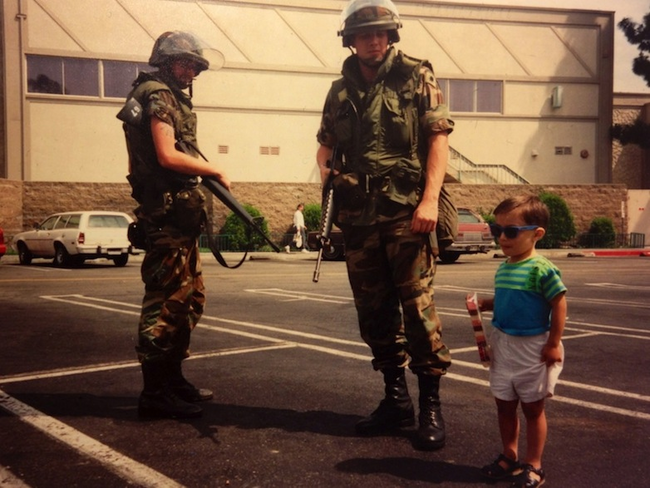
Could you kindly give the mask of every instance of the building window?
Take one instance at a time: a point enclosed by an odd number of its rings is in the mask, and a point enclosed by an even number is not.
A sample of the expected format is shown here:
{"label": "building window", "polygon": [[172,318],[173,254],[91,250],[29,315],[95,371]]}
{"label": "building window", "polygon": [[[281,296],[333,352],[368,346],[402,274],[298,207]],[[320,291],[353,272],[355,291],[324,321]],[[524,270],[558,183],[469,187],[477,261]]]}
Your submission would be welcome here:
{"label": "building window", "polygon": [[97,60],[73,58],[27,55],[28,92],[35,93],[44,93],[89,96],[99,96],[98,67]]}
{"label": "building window", "polygon": [[450,84],[449,107],[452,112],[474,112],[474,102],[475,82],[466,80],[450,80]]}
{"label": "building window", "polygon": [[502,89],[503,83],[499,81],[452,80],[439,80],[440,86],[451,112],[456,112],[502,113]]}
{"label": "building window", "polygon": [[27,55],[28,93],[42,93],[81,96],[100,96],[99,65],[103,63],[103,97],[123,98],[130,92],[133,82],[142,71],[153,71],[152,67],[144,63],[73,58],[33,55]]}
{"label": "building window", "polygon": [[104,84],[104,96],[109,97],[124,98],[131,90],[133,82],[142,71],[151,71],[154,69],[147,64],[141,63],[114,61],[103,61],[104,73],[103,72]]}
{"label": "building window", "polygon": [[476,112],[493,113],[502,113],[502,82],[494,81],[476,81],[476,90],[477,94],[476,99]]}

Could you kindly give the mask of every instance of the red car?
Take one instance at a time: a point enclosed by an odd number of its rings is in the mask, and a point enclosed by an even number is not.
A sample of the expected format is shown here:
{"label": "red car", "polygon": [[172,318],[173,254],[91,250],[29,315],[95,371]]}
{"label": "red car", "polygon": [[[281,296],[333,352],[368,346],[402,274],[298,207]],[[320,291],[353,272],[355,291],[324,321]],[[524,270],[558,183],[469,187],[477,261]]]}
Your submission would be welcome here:
{"label": "red car", "polygon": [[458,208],[458,234],[455,242],[445,249],[441,251],[439,258],[444,263],[452,263],[458,260],[461,254],[467,254],[486,253],[496,248],[495,242],[488,225],[480,215],[466,208]]}

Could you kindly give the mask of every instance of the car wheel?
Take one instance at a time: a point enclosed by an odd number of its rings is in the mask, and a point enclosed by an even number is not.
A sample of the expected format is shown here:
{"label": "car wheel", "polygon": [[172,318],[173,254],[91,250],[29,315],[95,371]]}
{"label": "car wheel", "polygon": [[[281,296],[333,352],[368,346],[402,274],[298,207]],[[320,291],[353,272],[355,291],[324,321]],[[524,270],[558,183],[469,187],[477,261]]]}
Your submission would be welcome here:
{"label": "car wheel", "polygon": [[71,265],[71,258],[65,247],[61,244],[57,244],[55,248],[54,264],[59,267],[65,267]]}
{"label": "car wheel", "polygon": [[337,260],[343,257],[344,252],[342,247],[336,246],[325,246],[323,249],[323,255],[324,259],[329,260]]}
{"label": "car wheel", "polygon": [[31,264],[33,257],[26,244],[21,241],[18,245],[18,251],[19,261],[21,265],[27,265]]}
{"label": "car wheel", "polygon": [[125,253],[126,254],[121,254],[120,256],[113,258],[113,261],[116,266],[121,267],[125,266],[127,264],[129,257],[129,255]]}
{"label": "car wheel", "polygon": [[459,252],[447,251],[441,251],[439,257],[442,262],[446,264],[450,264],[456,262],[459,258],[460,257],[460,253]]}

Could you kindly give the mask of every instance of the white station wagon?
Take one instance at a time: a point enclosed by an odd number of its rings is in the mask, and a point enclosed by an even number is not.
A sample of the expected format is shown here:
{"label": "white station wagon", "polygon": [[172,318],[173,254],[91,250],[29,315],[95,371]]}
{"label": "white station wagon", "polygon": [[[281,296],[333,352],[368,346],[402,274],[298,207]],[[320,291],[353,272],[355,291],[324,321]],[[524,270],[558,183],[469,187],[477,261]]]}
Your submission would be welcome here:
{"label": "white station wagon", "polygon": [[80,265],[86,260],[104,258],[112,260],[116,266],[126,266],[130,254],[138,254],[127,238],[127,231],[132,219],[127,213],[106,211],[75,211],[51,215],[33,229],[13,236],[12,247],[18,252],[20,264],[29,265],[33,258],[53,258],[56,266]]}

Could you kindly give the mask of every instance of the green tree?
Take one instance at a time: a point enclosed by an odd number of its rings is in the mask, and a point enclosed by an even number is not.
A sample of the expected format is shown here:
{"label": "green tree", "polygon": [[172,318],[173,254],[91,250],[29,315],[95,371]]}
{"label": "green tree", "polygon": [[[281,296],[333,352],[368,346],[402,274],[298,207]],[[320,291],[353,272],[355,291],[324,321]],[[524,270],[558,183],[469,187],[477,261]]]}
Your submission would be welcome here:
{"label": "green tree", "polygon": [[576,229],[573,216],[569,208],[564,199],[557,195],[547,192],[539,195],[539,198],[545,203],[549,210],[550,216],[549,224],[544,237],[539,241],[538,246],[542,248],[550,249],[559,247],[564,243],[574,238],[576,234]]}
{"label": "green tree", "polygon": [[316,204],[311,203],[305,205],[303,212],[306,226],[308,231],[315,231],[319,230],[320,226],[321,214],[321,204]]}
{"label": "green tree", "polygon": [[[620,21],[618,26],[624,33],[627,39],[630,43],[638,46],[639,54],[633,61],[632,71],[643,78],[650,87],[650,12],[643,17],[643,23],[636,23],[629,18],[625,18]],[[610,133],[613,139],[618,140],[624,145],[629,144],[636,144],[644,148],[650,148],[650,125],[639,120],[631,124],[614,124],[610,130]]]}
{"label": "green tree", "polygon": [[586,247],[609,248],[614,246],[616,239],[616,231],[612,220],[607,217],[597,217],[592,220],[588,233],[582,235],[580,239],[580,243],[582,247]]}
{"label": "green tree", "polygon": [[[227,217],[223,226],[220,231],[220,236],[227,236],[226,250],[233,251],[242,251],[248,248],[251,250],[258,250],[265,246],[265,240],[258,234],[250,231],[250,228],[237,216],[231,212]],[[261,222],[261,228],[264,234],[269,236],[268,226],[266,222],[263,218],[259,210],[252,206],[247,204],[242,205],[253,218],[260,218]]]}

